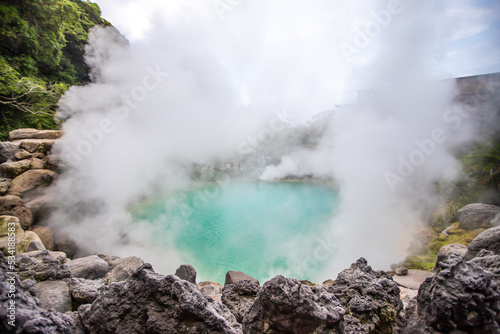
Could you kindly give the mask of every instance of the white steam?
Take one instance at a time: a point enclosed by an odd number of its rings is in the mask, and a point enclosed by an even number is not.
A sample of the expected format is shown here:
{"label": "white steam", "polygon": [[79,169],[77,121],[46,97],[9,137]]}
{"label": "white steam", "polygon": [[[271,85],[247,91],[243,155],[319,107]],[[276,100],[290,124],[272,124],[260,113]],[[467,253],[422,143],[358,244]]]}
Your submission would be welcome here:
{"label": "white steam", "polygon": [[[190,186],[191,165],[240,157],[242,144],[271,124],[276,112],[285,106],[297,123],[308,121],[311,116],[347,102],[355,102],[355,92],[363,87],[389,86],[374,99],[359,97],[359,105],[334,111],[316,148],[291,150],[288,142],[277,143],[286,153],[279,166],[271,166],[262,174],[262,179],[274,179],[291,174],[320,176],[337,180],[342,200],[339,215],[331,222],[338,249],[323,278],[330,277],[361,255],[377,268],[399,261],[404,257],[413,229],[421,223],[422,208],[427,208],[429,188],[434,180],[454,177],[458,171],[456,162],[447,150],[457,143],[450,124],[443,116],[453,96],[453,82],[426,83],[424,67],[436,67],[445,52],[435,46],[448,40],[453,20],[450,9],[433,1],[374,1],[358,6],[340,1],[322,0],[311,3],[300,1],[241,1],[222,12],[210,1],[178,1],[143,7],[150,20],[138,17],[143,22],[130,47],[113,28],[95,28],[91,34],[86,59],[92,70],[92,83],[83,87],[72,87],[60,102],[59,117],[68,118],[63,127],[64,135],[55,149],[69,168],[54,187],[59,206],[50,219],[51,225],[76,237],[83,249],[142,256],[160,271],[172,272],[182,259],[172,245],[154,246],[150,241],[156,230],[148,224],[131,224],[127,206],[145,197]],[[448,139],[434,145],[421,164],[391,186],[387,181],[387,171],[397,175],[401,157],[406,159],[421,146],[415,142],[433,139],[433,129],[443,129]],[[131,9],[132,1],[121,3],[124,12]],[[463,126],[459,132],[469,134]]]}

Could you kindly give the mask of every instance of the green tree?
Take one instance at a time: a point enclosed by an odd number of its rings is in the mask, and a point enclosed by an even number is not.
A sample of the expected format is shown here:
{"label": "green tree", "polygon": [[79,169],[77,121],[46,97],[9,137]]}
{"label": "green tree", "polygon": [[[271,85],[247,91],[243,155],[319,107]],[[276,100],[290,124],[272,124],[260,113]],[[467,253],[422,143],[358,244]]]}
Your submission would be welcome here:
{"label": "green tree", "polygon": [[88,32],[94,25],[110,25],[101,16],[100,8],[94,3],[78,0],[0,0],[0,19],[2,23],[0,29],[0,140],[7,140],[9,130],[21,127],[32,127],[40,129],[48,129],[58,127],[54,122],[53,115],[60,96],[71,86],[88,82],[88,70],[84,61],[84,52],[88,37]]}

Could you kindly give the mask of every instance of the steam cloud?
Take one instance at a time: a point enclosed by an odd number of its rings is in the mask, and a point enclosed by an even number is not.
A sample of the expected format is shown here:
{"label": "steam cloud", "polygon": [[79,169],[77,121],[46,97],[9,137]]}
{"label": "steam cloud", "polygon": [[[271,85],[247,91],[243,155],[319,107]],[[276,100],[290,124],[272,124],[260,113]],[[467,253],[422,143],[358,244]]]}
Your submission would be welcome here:
{"label": "steam cloud", "polygon": [[[450,118],[460,116],[458,109],[450,109],[454,93],[454,81],[432,82],[425,74],[430,66],[436,76],[447,76],[439,68],[446,51],[437,47],[452,40],[461,23],[446,2],[424,1],[372,1],[362,6],[336,1],[319,0],[313,3],[282,1],[241,1],[222,12],[208,1],[170,1],[166,12],[151,6],[149,21],[132,35],[135,39],[130,45],[112,28],[95,28],[91,33],[86,59],[92,70],[92,83],[83,87],[72,87],[61,100],[58,117],[67,119],[63,126],[64,135],[55,149],[68,168],[52,190],[59,204],[48,222],[55,228],[76,236],[84,249],[142,256],[160,271],[173,272],[183,258],[172,245],[153,245],[150,241],[155,232],[151,224],[130,224],[129,205],[147,196],[190,187],[191,164],[209,164],[217,160],[237,158],[239,145],[268,125],[276,111],[285,108],[297,124],[305,123],[314,115],[339,105],[359,102],[356,106],[340,107],[326,119],[316,148],[298,148],[286,140],[280,141],[281,163],[267,168],[260,178],[270,180],[293,174],[310,174],[336,180],[342,200],[339,214],[332,219],[331,230],[337,250],[321,278],[329,278],[360,256],[365,256],[374,267],[383,268],[403,258],[415,228],[421,225],[426,211],[435,199],[429,189],[436,179],[451,179],[459,173],[458,164],[448,150],[475,134],[464,122],[456,129]],[[423,162],[401,177],[398,169],[407,168],[413,151],[423,151]],[[384,86],[375,97],[355,93],[360,89]],[[436,129],[442,130],[437,143],[432,132]],[[121,8],[130,8],[131,1],[124,1]]]}

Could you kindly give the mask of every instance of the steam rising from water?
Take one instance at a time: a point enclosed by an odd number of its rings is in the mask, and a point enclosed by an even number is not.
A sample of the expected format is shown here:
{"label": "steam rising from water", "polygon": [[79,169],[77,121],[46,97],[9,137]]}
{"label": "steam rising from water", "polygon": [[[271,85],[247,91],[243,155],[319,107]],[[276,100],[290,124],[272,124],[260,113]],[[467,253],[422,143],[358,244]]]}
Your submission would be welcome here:
{"label": "steam rising from water", "polygon": [[[328,242],[336,245],[336,253],[321,279],[334,277],[337,271],[364,255],[374,267],[384,268],[403,259],[414,229],[419,226],[432,200],[432,182],[441,178],[452,179],[459,172],[457,163],[447,150],[474,133],[464,125],[456,129],[444,116],[454,95],[454,82],[430,83],[424,69],[430,66],[435,69],[444,55],[437,46],[450,40],[455,21],[450,9],[433,1],[372,1],[362,7],[344,2],[321,0],[306,4],[302,1],[246,1],[220,16],[210,1],[174,2],[166,16],[152,15],[150,28],[140,33],[145,37],[128,45],[113,28],[96,28],[91,33],[86,59],[92,70],[93,82],[87,86],[71,88],[60,101],[59,118],[68,118],[63,127],[64,135],[55,150],[69,167],[53,189],[59,205],[48,223],[75,236],[84,249],[142,256],[160,271],[173,272],[183,258],[168,243],[160,248],[149,244],[155,229],[148,224],[131,224],[127,206],[141,198],[192,186],[192,164],[210,164],[218,160],[242,158],[240,145],[269,127],[276,111],[286,109],[296,126],[309,120],[312,116],[341,104],[356,102],[356,90],[378,86],[390,87],[373,98],[359,96],[358,106],[339,108],[325,120],[316,147],[298,147],[272,131],[270,141],[259,139],[257,151],[275,145],[282,163],[267,168],[260,178],[273,180],[290,174],[313,175],[335,180],[340,187],[341,207],[332,227]],[[421,148],[416,143],[433,138],[433,129],[442,129],[448,139],[436,144],[412,173],[390,183],[387,172],[397,175],[402,161]],[[378,30],[368,30],[366,23],[378,23]],[[361,45],[358,32],[364,33],[367,40]]]}

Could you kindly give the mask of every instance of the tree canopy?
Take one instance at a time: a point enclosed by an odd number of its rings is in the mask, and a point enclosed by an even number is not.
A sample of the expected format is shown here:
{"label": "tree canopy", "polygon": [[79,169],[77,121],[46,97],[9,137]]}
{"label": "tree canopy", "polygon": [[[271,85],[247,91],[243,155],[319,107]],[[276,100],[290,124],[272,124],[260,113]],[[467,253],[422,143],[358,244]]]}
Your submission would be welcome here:
{"label": "tree canopy", "polygon": [[89,81],[87,67],[84,61],[84,52],[90,28],[96,25],[111,25],[101,17],[101,13],[97,4],[80,0],[0,0],[0,66],[0,140],[6,140],[10,130],[22,127],[31,127],[41,129],[57,128],[53,116],[57,102],[62,94],[72,85],[84,84]]}

